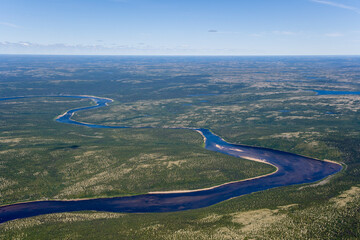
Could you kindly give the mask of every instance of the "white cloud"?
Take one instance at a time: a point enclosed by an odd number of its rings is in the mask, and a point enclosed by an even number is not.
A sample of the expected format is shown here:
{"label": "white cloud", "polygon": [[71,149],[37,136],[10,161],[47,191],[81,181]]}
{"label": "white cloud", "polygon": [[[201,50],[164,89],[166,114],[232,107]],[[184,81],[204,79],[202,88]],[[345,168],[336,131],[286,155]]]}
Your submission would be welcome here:
{"label": "white cloud", "polygon": [[20,28],[20,26],[18,26],[18,25],[6,22],[0,22],[0,26],[1,25],[14,28]]}
{"label": "white cloud", "polygon": [[359,14],[360,14],[360,9],[356,7],[351,6],[340,3],[330,1],[322,0],[310,0],[310,1],[322,4],[331,6],[344,9],[350,10],[355,12]]}

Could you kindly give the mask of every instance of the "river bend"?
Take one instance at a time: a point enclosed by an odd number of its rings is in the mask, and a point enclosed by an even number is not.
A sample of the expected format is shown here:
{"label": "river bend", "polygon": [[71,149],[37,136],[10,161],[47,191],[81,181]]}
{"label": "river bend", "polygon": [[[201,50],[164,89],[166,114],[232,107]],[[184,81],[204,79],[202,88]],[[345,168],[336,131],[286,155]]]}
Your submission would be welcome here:
{"label": "river bend", "polygon": [[[82,200],[42,201],[35,201],[8,205],[0,207],[0,223],[20,218],[30,217],[45,214],[88,210],[133,213],[160,212],[168,212],[195,209],[209,206],[229,199],[235,197],[277,187],[308,183],[318,181],[341,170],[342,166],[334,162],[318,160],[286,152],[271,149],[234,144],[229,143],[224,140],[207,129],[186,128],[203,134],[206,149],[236,157],[259,161],[275,166],[277,170],[274,173],[240,181],[228,183],[210,188],[189,191],[169,192],[157,192],[135,196],[89,199]],[[88,99],[94,101],[96,105],[82,108],[72,109],[57,117],[56,121],[60,123],[77,125],[94,128],[131,128],[126,126],[108,126],[79,122],[71,118],[75,112],[88,110],[107,106],[112,100],[107,98],[103,98],[91,96],[40,96],[43,97],[56,97]],[[12,98],[0,98],[1,101],[25,98],[30,97],[14,97]]]}

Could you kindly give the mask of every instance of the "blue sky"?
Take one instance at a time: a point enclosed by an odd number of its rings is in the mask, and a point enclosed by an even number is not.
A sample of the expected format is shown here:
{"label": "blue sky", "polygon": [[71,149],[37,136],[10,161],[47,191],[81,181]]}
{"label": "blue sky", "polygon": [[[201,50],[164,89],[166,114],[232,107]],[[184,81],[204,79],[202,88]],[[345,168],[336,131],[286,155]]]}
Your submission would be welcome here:
{"label": "blue sky", "polygon": [[108,54],[131,55],[360,55],[360,0],[30,0],[0,0],[0,53],[59,54]]}

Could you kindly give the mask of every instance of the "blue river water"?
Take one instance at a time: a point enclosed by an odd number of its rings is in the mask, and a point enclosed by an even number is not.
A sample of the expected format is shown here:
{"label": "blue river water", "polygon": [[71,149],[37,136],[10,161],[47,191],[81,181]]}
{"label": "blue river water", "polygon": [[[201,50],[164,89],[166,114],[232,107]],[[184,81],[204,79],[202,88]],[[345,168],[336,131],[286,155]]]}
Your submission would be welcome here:
{"label": "blue river water", "polygon": [[[8,205],[0,207],[0,223],[20,218],[30,217],[45,214],[88,210],[118,212],[133,213],[160,212],[168,212],[195,209],[209,206],[231,198],[264,190],[277,187],[308,183],[318,181],[341,170],[342,166],[334,162],[318,160],[294,154],[276,150],[264,148],[233,144],[227,142],[207,129],[199,128],[172,128],[175,129],[186,129],[199,132],[204,138],[206,149],[241,158],[260,161],[275,166],[277,170],[270,174],[246,180],[228,183],[210,188],[191,191],[177,192],[161,192],[125,197],[99,198],[95,199],[73,200],[61,200],[35,201]],[[69,110],[55,120],[60,123],[71,124],[94,128],[131,128],[127,126],[108,126],[79,122],[71,118],[75,112],[89,110],[106,106],[113,100],[109,99],[91,96],[44,96],[47,97],[59,97],[88,99],[94,101],[97,105]],[[0,98],[0,101],[19,99],[28,97],[13,97],[11,98]]]}

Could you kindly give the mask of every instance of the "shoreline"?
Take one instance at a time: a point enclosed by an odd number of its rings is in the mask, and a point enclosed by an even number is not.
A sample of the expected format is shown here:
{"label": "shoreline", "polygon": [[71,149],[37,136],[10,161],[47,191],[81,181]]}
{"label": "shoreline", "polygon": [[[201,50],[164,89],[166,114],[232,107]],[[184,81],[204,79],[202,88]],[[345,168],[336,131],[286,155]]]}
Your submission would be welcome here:
{"label": "shoreline", "polygon": [[[275,167],[276,169],[275,171],[270,173],[254,177],[248,178],[246,179],[233,181],[225,183],[211,187],[199,189],[191,190],[176,190],[162,191],[148,192],[148,194],[163,194],[182,193],[187,193],[203,191],[210,190],[223,186],[235,183],[243,182],[251,180],[265,177],[277,173],[279,169],[276,166],[269,163],[265,163],[268,164]],[[266,162],[262,162],[264,163]]]}
{"label": "shoreline", "polygon": [[[273,172],[266,174],[254,177],[248,178],[242,180],[238,180],[229,182],[214,186],[206,188],[190,190],[178,190],[160,191],[148,192],[148,194],[163,194],[182,193],[187,193],[203,191],[210,190],[219,187],[234,183],[242,182],[251,180],[268,176],[274,174],[278,172],[279,168],[273,164],[269,163],[264,160],[250,157],[238,157],[236,158],[245,159],[251,161],[259,162],[262,163],[270,165],[276,168],[277,169]],[[194,130],[199,133],[203,136],[204,143],[206,144],[207,139],[204,135],[200,130]],[[242,152],[242,150],[236,149],[230,149],[236,151],[238,150]],[[221,149],[221,146],[217,147]]]}

